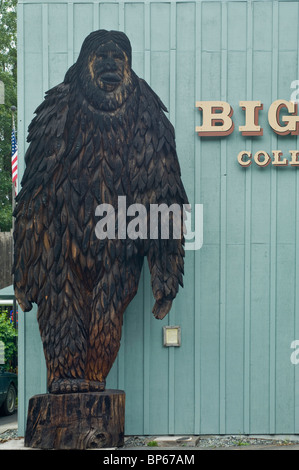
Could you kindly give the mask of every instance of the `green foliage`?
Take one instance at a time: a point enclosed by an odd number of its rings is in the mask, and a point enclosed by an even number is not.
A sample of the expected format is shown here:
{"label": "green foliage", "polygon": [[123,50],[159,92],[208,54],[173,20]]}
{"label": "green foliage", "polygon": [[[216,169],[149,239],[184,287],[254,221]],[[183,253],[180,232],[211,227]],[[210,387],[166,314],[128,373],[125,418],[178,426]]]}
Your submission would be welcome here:
{"label": "green foliage", "polygon": [[17,0],[0,0],[0,66],[3,71],[10,71],[16,80],[17,74],[17,59],[16,43],[17,39],[16,22],[17,11],[16,13],[17,4]]}
{"label": "green foliage", "polygon": [[154,440],[153,441],[149,441],[147,444],[147,446],[152,447],[156,447],[158,446],[158,442]]}
{"label": "green foliage", "polygon": [[17,339],[17,331],[12,324],[8,318],[7,312],[2,312],[0,315],[0,341],[3,341],[5,348],[5,369],[9,369],[13,357],[17,352],[16,337]]}
{"label": "green foliage", "polygon": [[0,231],[9,231],[12,225],[12,205],[11,156],[11,139],[12,119],[11,106],[17,106],[17,54],[16,43],[17,39],[16,16],[16,10],[17,0],[0,0],[0,80],[4,83],[5,89],[5,104],[0,106]]}

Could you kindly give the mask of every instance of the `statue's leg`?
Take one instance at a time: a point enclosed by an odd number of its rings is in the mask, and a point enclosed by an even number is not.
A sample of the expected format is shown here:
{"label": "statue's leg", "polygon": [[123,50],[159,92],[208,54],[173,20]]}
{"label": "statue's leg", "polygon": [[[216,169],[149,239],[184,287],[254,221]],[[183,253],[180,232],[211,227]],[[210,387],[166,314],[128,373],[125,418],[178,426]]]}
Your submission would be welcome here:
{"label": "statue's leg", "polygon": [[93,306],[89,330],[89,336],[86,371],[86,376],[90,382],[90,390],[100,391],[105,389],[106,378],[116,358],[120,346],[122,327],[124,309],[115,300],[115,296],[109,300],[104,290],[102,281],[96,290]]}
{"label": "statue's leg", "polygon": [[67,393],[89,391],[88,382],[85,377],[85,368],[87,348],[87,336],[90,308],[88,304],[88,295],[70,269],[66,266],[64,276],[60,276],[61,284],[58,291],[59,280],[56,280],[54,288],[51,282],[51,278],[53,284],[53,276],[49,276],[43,289],[43,293],[48,295],[41,295],[38,305],[38,320],[45,356],[48,374],[48,389],[50,393]]}
{"label": "statue's leg", "polygon": [[[94,290],[94,297],[90,323],[87,359],[86,377],[90,380],[90,390],[104,390],[107,376],[117,356],[119,350],[121,338],[123,318],[123,314],[126,308],[137,292],[141,266],[133,264],[133,267],[120,265],[117,260],[108,273],[106,272]],[[122,274],[120,270],[124,270]]]}

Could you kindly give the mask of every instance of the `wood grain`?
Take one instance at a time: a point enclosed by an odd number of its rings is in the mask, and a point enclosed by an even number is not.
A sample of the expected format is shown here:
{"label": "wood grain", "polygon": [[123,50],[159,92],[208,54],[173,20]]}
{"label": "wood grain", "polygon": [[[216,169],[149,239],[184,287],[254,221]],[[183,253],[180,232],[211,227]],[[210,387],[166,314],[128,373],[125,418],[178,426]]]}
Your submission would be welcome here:
{"label": "wood grain", "polygon": [[123,446],[125,413],[125,392],[118,390],[107,390],[100,393],[43,394],[34,396],[29,400],[29,405],[25,438],[25,447],[45,449],[54,449],[69,450],[76,449],[80,450]]}

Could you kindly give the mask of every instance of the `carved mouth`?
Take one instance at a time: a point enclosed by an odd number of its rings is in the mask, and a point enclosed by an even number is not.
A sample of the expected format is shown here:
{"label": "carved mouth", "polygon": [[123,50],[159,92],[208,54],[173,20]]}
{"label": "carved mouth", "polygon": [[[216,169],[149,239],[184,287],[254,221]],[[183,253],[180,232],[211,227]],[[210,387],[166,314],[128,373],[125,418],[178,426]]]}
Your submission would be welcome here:
{"label": "carved mouth", "polygon": [[100,80],[105,84],[111,85],[115,85],[114,86],[120,83],[121,79],[118,74],[110,72],[106,72],[108,73],[105,73],[100,76]]}

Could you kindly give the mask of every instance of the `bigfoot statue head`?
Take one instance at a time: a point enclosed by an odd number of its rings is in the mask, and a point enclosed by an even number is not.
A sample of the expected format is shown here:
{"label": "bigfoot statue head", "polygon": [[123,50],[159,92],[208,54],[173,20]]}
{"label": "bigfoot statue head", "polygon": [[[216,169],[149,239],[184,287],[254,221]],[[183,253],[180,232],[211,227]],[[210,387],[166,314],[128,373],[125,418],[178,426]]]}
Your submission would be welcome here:
{"label": "bigfoot statue head", "polygon": [[71,73],[75,72],[79,82],[79,86],[87,100],[94,108],[106,111],[112,111],[122,106],[132,91],[136,82],[134,79],[134,74],[131,69],[131,45],[127,37],[123,32],[100,30],[92,33],[87,37],[83,43],[77,62],[70,71]]}

